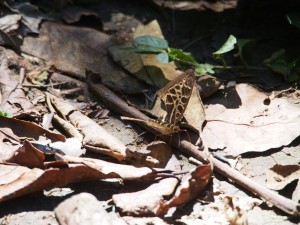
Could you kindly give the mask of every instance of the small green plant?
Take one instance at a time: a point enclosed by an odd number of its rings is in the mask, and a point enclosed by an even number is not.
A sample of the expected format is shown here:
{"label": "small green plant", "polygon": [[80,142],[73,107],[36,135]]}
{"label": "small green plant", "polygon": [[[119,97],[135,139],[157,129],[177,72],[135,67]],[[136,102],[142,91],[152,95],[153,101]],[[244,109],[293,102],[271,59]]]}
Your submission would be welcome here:
{"label": "small green plant", "polygon": [[[158,61],[164,64],[174,61],[176,64],[183,65],[187,65],[195,69],[196,73],[203,75],[207,73],[211,74],[215,74],[217,69],[225,70],[226,69],[243,69],[262,70],[266,70],[267,68],[264,68],[249,66],[244,59],[243,53],[245,48],[255,44],[255,40],[251,39],[238,39],[231,34],[225,42],[217,51],[213,53],[214,57],[220,61],[223,65],[214,65],[206,63],[199,63],[196,59],[191,53],[185,52],[179,49],[174,48],[170,48],[167,41],[163,39],[157,37],[149,36],[142,36],[135,38],[133,42],[135,47],[130,49],[137,53],[144,54],[155,54]],[[264,63],[267,67],[273,71],[282,74],[287,81],[295,81],[299,79],[299,77],[296,72],[296,68],[298,64],[298,59],[288,63],[282,53],[278,51],[273,54],[270,58],[265,60]],[[223,55],[235,49],[236,49],[238,53],[237,55],[240,59],[242,64],[241,66],[229,66],[226,61]]]}
{"label": "small green plant", "polygon": [[4,112],[0,110],[0,116],[9,117],[10,118],[14,115],[11,113]]}
{"label": "small green plant", "polygon": [[264,61],[264,64],[273,71],[280,74],[284,76],[285,80],[289,81],[290,82],[296,81],[299,79],[299,75],[297,73],[297,64],[299,61],[299,59],[296,59],[290,62],[287,61],[284,49],[281,49],[272,54],[272,56]]}

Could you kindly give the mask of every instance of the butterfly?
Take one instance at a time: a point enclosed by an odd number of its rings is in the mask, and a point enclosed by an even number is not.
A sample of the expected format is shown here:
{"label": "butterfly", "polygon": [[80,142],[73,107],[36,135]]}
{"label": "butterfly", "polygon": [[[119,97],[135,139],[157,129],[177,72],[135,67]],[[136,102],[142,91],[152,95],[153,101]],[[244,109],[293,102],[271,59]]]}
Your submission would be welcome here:
{"label": "butterfly", "polygon": [[135,118],[125,117],[121,117],[121,119],[126,120],[141,122],[146,124],[149,126],[159,129],[162,134],[166,135],[170,135],[176,133],[180,130],[179,125],[182,119],[190,98],[192,94],[193,89],[195,85],[195,75],[193,70],[188,70],[181,74],[171,81],[164,87],[156,92],[157,96],[161,99],[162,103],[162,108],[165,112],[165,115],[157,120],[144,120]]}

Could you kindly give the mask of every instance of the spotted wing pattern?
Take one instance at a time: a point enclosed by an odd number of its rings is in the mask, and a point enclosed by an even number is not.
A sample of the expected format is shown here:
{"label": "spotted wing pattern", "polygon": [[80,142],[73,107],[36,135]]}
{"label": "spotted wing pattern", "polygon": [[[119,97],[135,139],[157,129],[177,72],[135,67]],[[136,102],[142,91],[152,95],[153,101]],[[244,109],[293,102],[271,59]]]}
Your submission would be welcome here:
{"label": "spotted wing pattern", "polygon": [[163,88],[158,91],[157,94],[163,101],[166,112],[165,117],[160,120],[152,120],[148,121],[139,119],[126,117],[122,117],[122,119],[146,123],[147,125],[151,126],[160,130],[162,134],[169,135],[175,133],[179,131],[179,127],[178,125],[182,118],[192,93],[193,88],[195,83],[195,76],[193,70],[188,70],[180,75],[170,82]]}
{"label": "spotted wing pattern", "polygon": [[164,119],[163,117],[163,122],[170,124],[177,125],[182,119],[190,98],[192,93],[195,82],[195,76],[193,70],[188,70],[177,77],[165,86],[163,89],[159,90],[159,94],[161,97],[165,105],[166,115]]}

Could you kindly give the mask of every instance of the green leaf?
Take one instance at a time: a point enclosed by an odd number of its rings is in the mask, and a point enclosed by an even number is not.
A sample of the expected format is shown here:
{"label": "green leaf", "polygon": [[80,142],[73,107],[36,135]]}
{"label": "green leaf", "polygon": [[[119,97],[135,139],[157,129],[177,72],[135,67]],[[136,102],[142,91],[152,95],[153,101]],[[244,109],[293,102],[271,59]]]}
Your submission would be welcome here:
{"label": "green leaf", "polygon": [[132,52],[143,54],[157,54],[162,52],[162,50],[157,48],[145,46],[141,47],[126,47],[122,48],[122,50],[126,50]]}
{"label": "green leaf", "polygon": [[8,113],[6,112],[0,111],[0,116],[9,117],[10,118],[14,115],[12,113]]}
{"label": "green leaf", "polygon": [[140,47],[147,47],[159,49],[166,50],[168,49],[168,42],[165,40],[157,37],[151,36],[139,36],[133,40],[135,46],[139,48]]}
{"label": "green leaf", "polygon": [[215,67],[215,66],[210,64],[204,63],[206,64],[200,64],[195,67],[195,70],[197,74],[202,75],[206,74],[207,73],[213,74],[216,72],[213,70]]}
{"label": "green leaf", "polygon": [[244,65],[248,65],[247,64],[244,59],[243,53],[245,48],[253,46],[256,42],[254,39],[237,39],[237,43],[236,44],[238,48],[240,58]]}
{"label": "green leaf", "polygon": [[156,57],[159,62],[163,64],[165,64],[169,63],[169,58],[168,53],[164,52],[161,53],[156,56]]}
{"label": "green leaf", "polygon": [[286,17],[285,17],[288,23],[297,27],[298,28],[300,28],[300,13],[298,12],[291,12],[287,14]]}
{"label": "green leaf", "polygon": [[169,55],[169,57],[173,60],[180,60],[192,63],[197,63],[197,61],[194,56],[190,53],[186,52],[183,52],[182,50],[174,48],[170,48]]}
{"label": "green leaf", "polygon": [[299,77],[296,71],[296,68],[298,60],[295,60],[292,62],[291,63],[287,62],[286,58],[285,51],[284,49],[281,49],[272,54],[272,56],[264,61],[264,64],[273,71],[280,74],[284,76],[285,80],[290,81],[295,81],[299,79]]}
{"label": "green leaf", "polygon": [[220,49],[213,53],[215,55],[220,55],[228,52],[234,49],[234,45],[235,45],[237,41],[235,37],[232,35],[230,35],[226,42],[223,45]]}

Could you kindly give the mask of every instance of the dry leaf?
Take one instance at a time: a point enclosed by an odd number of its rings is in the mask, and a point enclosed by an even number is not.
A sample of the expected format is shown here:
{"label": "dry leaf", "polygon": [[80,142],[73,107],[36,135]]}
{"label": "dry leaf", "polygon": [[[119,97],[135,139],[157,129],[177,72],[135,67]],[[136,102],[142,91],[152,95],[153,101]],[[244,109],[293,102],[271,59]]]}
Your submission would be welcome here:
{"label": "dry leaf", "polygon": [[178,1],[179,0],[168,1],[158,0],[154,0],[152,1],[160,6],[161,6],[170,8],[174,10],[195,10],[202,11],[210,9],[216,12],[222,12],[227,9],[231,9],[236,7],[238,1],[236,0],[228,0],[224,1],[224,0],[213,1],[213,2],[205,0],[191,1],[186,1],[182,0]]}
{"label": "dry leaf", "polygon": [[170,198],[178,183],[178,179],[174,178],[167,178],[158,181],[157,183],[152,184],[148,187],[140,191],[128,193],[115,194],[112,198],[114,202],[121,212],[126,215],[135,216],[153,216],[157,215],[156,212],[161,206],[165,198]]}
{"label": "dry leaf", "polygon": [[5,51],[1,51],[0,58],[0,74],[1,72],[0,81],[0,98],[1,106],[0,104],[1,111],[2,111],[16,115],[17,113],[21,113],[29,110],[33,106],[31,102],[26,98],[24,90],[23,90],[19,84],[13,77],[11,72],[8,68],[8,62],[6,56]]}
{"label": "dry leaf", "polygon": [[[167,82],[175,78],[176,74],[176,67],[174,63],[162,64],[157,60],[155,55],[141,54],[136,53],[124,49],[127,47],[133,46],[129,43],[117,46],[113,46],[109,48],[109,51],[112,56],[113,60],[119,64],[123,67],[128,71],[139,79],[144,81],[149,84],[158,88],[162,88]],[[144,25],[138,26],[134,35],[134,37],[140,36],[147,35],[163,38],[162,32],[158,22],[155,20],[144,26]]]}
{"label": "dry leaf", "polygon": [[10,10],[19,14],[22,16],[22,21],[31,31],[35,33],[39,33],[39,26],[42,20],[51,20],[51,18],[46,14],[41,12],[38,7],[28,2],[22,2],[6,1],[6,6],[10,8]]}
{"label": "dry leaf", "polygon": [[17,28],[18,30],[20,19],[21,21],[21,16],[16,14],[12,15],[7,15],[3,17],[0,18],[0,30],[4,31],[6,33],[10,33],[8,32],[15,31]]}
{"label": "dry leaf", "polygon": [[[31,193],[55,187],[61,187],[72,183],[97,180],[101,179],[118,178],[129,180],[154,179],[161,176],[170,176],[162,171],[161,173],[160,171],[144,167],[142,168],[138,168],[131,166],[112,163],[101,160],[99,160],[88,158],[81,158],[68,156],[64,156],[57,154],[58,157],[64,161],[45,162],[43,168],[35,168],[31,169],[18,165],[13,165],[5,163],[0,163],[0,175],[1,179],[0,194],[0,202],[6,201],[6,200],[18,197]],[[21,165],[24,162],[20,162]]]}
{"label": "dry leaf", "polygon": [[82,193],[71,197],[61,203],[55,208],[54,212],[57,219],[60,225],[89,225],[93,224],[95,225],[99,224],[104,225],[126,225],[127,223],[117,216],[117,214],[113,212],[108,213],[105,209],[103,204],[96,199],[96,197],[88,193]]}
{"label": "dry leaf", "polygon": [[109,43],[109,36],[106,34],[90,28],[66,26],[61,24],[46,22],[41,25],[39,37],[26,37],[22,47],[22,51],[46,60],[50,66],[52,65],[59,70],[73,75],[84,80],[87,70],[97,75],[101,79],[102,83],[112,88],[121,90],[127,93],[139,93],[146,88],[143,84],[126,73],[118,67],[114,65],[108,57],[106,49]]}
{"label": "dry leaf", "polygon": [[127,215],[139,215],[150,216],[157,215],[161,216],[167,213],[167,212],[171,207],[182,206],[188,202],[200,193],[212,178],[212,173],[210,165],[203,165],[205,166],[200,166],[186,176],[177,189],[176,187],[179,181],[178,179],[174,178],[168,178],[160,180],[156,183],[151,185],[147,188],[143,190],[137,192],[125,193],[113,195],[113,200],[118,208],[122,211],[121,212]]}
{"label": "dry leaf", "polygon": [[127,159],[125,159],[130,161],[132,165],[137,166],[145,166],[153,168],[165,168],[169,161],[172,156],[172,150],[168,144],[162,141],[154,141],[147,145],[145,145],[140,148],[136,150],[127,149]]}
{"label": "dry leaf", "polygon": [[292,199],[297,203],[300,199],[300,181],[299,183],[300,177],[300,166],[298,165],[281,165],[277,164],[273,166],[273,167],[266,171],[266,179],[267,177],[266,183],[268,188],[275,190],[281,190],[287,186],[289,184],[294,181],[298,180],[298,183],[294,191],[293,190]]}
{"label": "dry leaf", "polygon": [[207,118],[207,124],[204,129],[202,134],[203,140],[210,149],[223,149],[227,155],[236,156],[246,152],[262,152],[272,148],[276,148],[288,145],[299,136],[300,130],[300,108],[299,104],[294,104],[287,99],[281,99],[277,98],[273,100],[268,105],[265,101],[267,95],[250,85],[244,84],[239,84],[234,88],[224,90],[224,93],[216,94],[205,103],[208,105],[206,112]]}
{"label": "dry leaf", "polygon": [[112,135],[107,132],[107,131],[94,121],[89,118],[83,114],[75,108],[66,102],[57,98],[56,96],[48,95],[52,103],[57,111],[62,115],[75,127],[79,130],[84,137],[83,140],[83,146],[89,150],[105,154],[113,157],[119,160],[125,159],[126,155],[126,146],[122,142]]}
{"label": "dry leaf", "polygon": [[209,165],[203,165],[199,166],[188,174],[184,176],[181,182],[179,187],[177,187],[176,191],[173,197],[169,200],[162,203],[159,209],[157,209],[156,214],[159,215],[163,215],[172,207],[177,207],[185,205],[188,202],[193,199],[202,192],[204,188],[205,188],[212,178],[212,172],[211,165],[207,164]]}

